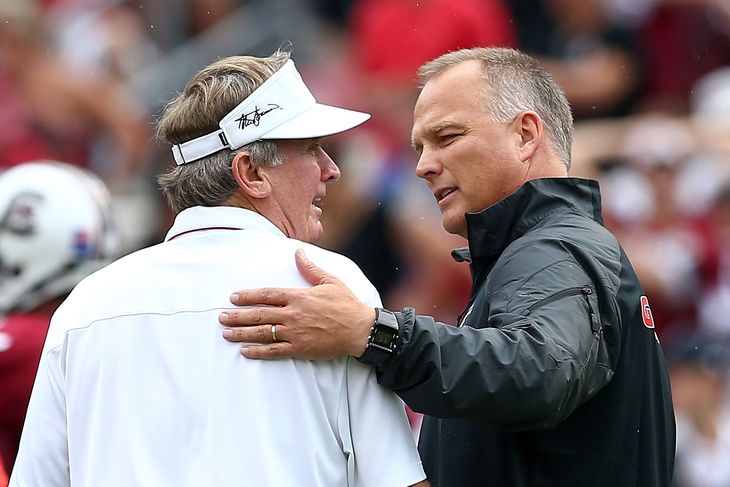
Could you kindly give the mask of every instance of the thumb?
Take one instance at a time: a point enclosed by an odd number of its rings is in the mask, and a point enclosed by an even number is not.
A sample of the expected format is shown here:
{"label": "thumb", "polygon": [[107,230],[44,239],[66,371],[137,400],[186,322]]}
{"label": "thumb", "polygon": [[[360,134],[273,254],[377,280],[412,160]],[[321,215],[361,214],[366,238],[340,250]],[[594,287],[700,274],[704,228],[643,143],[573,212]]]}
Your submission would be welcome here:
{"label": "thumb", "polygon": [[295,254],[295,258],[297,267],[302,276],[312,285],[318,285],[336,281],[336,278],[315,265],[306,256],[303,249],[298,249]]}

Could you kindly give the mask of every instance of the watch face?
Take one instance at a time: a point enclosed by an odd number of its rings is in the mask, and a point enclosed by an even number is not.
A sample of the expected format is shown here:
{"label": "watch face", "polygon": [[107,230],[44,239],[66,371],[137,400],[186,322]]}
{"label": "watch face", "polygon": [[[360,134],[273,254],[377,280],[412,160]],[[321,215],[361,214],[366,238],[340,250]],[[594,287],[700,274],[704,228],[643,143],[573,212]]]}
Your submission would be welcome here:
{"label": "watch face", "polygon": [[374,331],[372,337],[372,342],[378,345],[386,347],[391,348],[393,340],[395,334],[394,330],[385,327],[379,326]]}

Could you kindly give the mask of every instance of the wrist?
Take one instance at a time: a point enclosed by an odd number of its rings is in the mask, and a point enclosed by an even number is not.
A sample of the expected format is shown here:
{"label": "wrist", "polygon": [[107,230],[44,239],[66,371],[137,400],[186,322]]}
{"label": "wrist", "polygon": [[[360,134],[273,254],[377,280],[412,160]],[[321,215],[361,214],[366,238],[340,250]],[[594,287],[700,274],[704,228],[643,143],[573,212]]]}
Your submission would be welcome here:
{"label": "wrist", "polygon": [[375,308],[366,308],[365,312],[362,315],[357,324],[356,340],[355,341],[352,355],[359,358],[366,350],[373,324],[376,319],[376,312]]}

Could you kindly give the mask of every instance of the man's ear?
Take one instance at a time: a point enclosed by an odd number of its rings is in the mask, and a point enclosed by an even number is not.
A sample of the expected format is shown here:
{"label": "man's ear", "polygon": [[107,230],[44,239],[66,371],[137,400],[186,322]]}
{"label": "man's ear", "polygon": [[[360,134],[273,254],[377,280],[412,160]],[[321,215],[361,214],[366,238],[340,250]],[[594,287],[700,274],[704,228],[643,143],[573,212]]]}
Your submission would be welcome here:
{"label": "man's ear", "polygon": [[544,126],[542,120],[535,112],[530,111],[526,111],[519,114],[513,122],[519,136],[519,144],[518,148],[519,156],[522,161],[528,161],[534,156],[540,146],[543,142],[544,134]]}
{"label": "man's ear", "polygon": [[242,192],[252,198],[259,199],[267,197],[271,191],[271,185],[266,175],[261,166],[256,166],[251,163],[250,153],[247,151],[242,151],[235,156],[232,163],[232,174]]}

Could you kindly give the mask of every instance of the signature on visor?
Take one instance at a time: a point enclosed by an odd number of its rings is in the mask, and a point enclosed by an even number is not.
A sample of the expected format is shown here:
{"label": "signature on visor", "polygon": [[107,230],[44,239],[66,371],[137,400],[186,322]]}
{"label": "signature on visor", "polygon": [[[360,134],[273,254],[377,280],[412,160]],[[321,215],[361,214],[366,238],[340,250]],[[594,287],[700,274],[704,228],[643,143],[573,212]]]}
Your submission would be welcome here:
{"label": "signature on visor", "polygon": [[238,122],[239,129],[244,129],[250,125],[259,126],[261,118],[265,115],[274,110],[282,108],[277,104],[268,104],[266,109],[260,110],[256,105],[253,111],[244,114],[239,117],[234,121]]}

